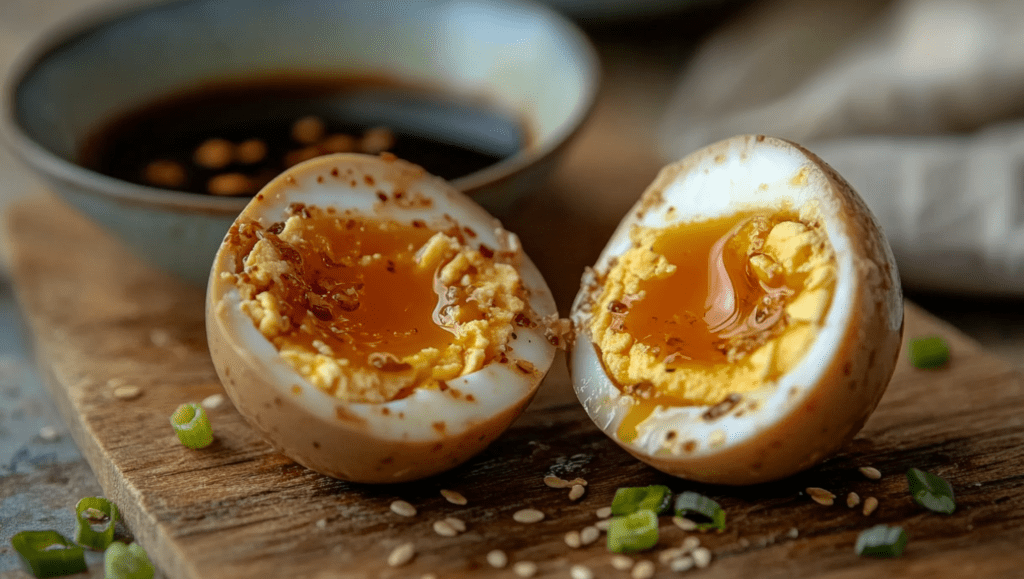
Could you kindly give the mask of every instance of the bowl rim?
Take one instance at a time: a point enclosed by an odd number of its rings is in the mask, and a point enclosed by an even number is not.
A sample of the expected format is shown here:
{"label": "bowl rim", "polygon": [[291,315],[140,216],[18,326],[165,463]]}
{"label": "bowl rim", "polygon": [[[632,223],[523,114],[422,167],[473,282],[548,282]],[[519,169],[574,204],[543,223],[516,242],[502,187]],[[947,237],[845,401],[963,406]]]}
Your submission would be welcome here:
{"label": "bowl rim", "polygon": [[[157,207],[180,212],[235,216],[244,208],[252,196],[223,197],[136,184],[91,170],[61,157],[31,137],[23,126],[17,113],[18,91],[31,72],[54,53],[84,36],[118,21],[168,5],[206,2],[211,0],[142,0],[129,3],[122,2],[90,7],[72,14],[38,34],[19,51],[0,87],[0,134],[17,157],[41,176],[69,184],[87,195],[109,198],[119,203],[137,206]],[[518,3],[525,10],[553,24],[553,29],[575,49],[583,79],[582,98],[575,103],[560,127],[543,141],[537,141],[504,159],[477,171],[449,181],[455,188],[473,197],[477,190],[505,180],[563,148],[581,128],[592,113],[602,80],[600,60],[597,50],[585,32],[567,17],[537,0],[522,0]],[[502,0],[459,0],[498,6]]]}

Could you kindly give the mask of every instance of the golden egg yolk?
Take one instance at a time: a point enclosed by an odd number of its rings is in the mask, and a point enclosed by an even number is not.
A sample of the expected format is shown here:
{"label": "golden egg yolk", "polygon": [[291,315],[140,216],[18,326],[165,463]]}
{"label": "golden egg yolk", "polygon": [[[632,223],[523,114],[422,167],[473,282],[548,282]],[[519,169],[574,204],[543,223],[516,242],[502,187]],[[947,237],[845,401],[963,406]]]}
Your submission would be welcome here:
{"label": "golden egg yolk", "polygon": [[834,252],[817,220],[791,212],[748,212],[700,222],[678,224],[662,229],[635,227],[631,233],[632,247],[617,259],[607,275],[592,319],[591,332],[609,376],[635,402],[617,432],[621,440],[629,441],[636,436],[636,427],[659,406],[716,405],[778,379],[797,364],[828,310],[834,286],[835,264]]}
{"label": "golden egg yolk", "polygon": [[471,242],[459,227],[437,232],[418,221],[407,223],[349,215],[303,206],[286,220],[261,230],[245,255],[242,270],[236,281],[243,299],[242,308],[288,363],[315,385],[340,398],[354,402],[382,402],[407,396],[417,387],[445,387],[443,382],[476,370],[498,356],[512,331],[512,320],[526,308],[517,269],[501,260],[511,259],[484,245]]}

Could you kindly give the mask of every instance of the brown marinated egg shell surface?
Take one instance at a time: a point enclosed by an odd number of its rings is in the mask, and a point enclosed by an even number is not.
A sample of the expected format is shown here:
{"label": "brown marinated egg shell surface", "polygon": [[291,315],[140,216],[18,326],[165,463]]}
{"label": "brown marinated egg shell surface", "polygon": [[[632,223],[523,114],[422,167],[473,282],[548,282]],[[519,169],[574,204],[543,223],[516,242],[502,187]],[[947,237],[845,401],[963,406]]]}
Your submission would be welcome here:
{"label": "brown marinated egg shell surface", "polygon": [[[386,154],[380,157],[343,154],[316,158],[286,171],[255,196],[233,225],[215,259],[207,295],[207,328],[211,355],[226,392],[245,419],[279,450],[302,465],[337,478],[358,482],[401,482],[429,476],[464,462],[496,439],[527,406],[553,359],[555,349],[548,326],[558,320],[554,301],[541,275],[519,246],[518,239],[467,197],[418,167]],[[391,223],[455,234],[472,247],[477,260],[481,254],[515,266],[525,306],[512,322],[484,336],[508,336],[506,344],[484,344],[488,359],[442,380],[426,380],[422,386],[385,390],[379,399],[316,382],[316,370],[288,362],[277,349],[280,337],[260,325],[265,318],[252,318],[253,310],[241,293],[243,272],[252,271],[248,258],[256,239],[271,238],[268,227],[279,233],[289,218],[304,212],[312,216],[325,214],[372,223]],[[318,343],[313,357],[329,359],[338,345]],[[426,298],[439,303],[445,287]],[[397,282],[391,290],[398,293],[410,289]],[[381,374],[394,370],[386,360]],[[294,303],[280,310],[294,312]],[[327,317],[319,309],[312,317]]]}
{"label": "brown marinated egg shell surface", "polygon": [[[860,430],[880,399],[891,376],[899,349],[903,323],[902,294],[891,250],[875,220],[856,192],[828,165],[801,146],[774,137],[738,136],[712,145],[664,168],[621,223],[584,281],[571,313],[576,339],[570,351],[570,370],[576,393],[596,425],[632,455],[666,473],[701,482],[740,485],[776,480],[805,469],[832,455]],[[805,232],[817,240],[809,259],[814,265],[797,279],[808,288],[794,287],[778,323],[738,346],[720,339],[721,359],[701,367],[700,360],[655,364],[632,353],[626,363],[605,356],[600,346],[618,347],[595,322],[611,311],[625,317],[648,296],[631,294],[624,302],[603,300],[625,266],[641,277],[666,277],[674,269],[663,260],[649,259],[626,263],[638,254],[657,255],[658,243],[675,234],[719,223],[740,227],[746,218],[766,220],[766,232],[776,225]],[[681,371],[696,367],[697,385],[688,390],[674,384],[651,386],[662,378],[651,372]],[[662,320],[679,313],[669,304],[661,311],[646,305]],[[785,253],[785,242],[763,250],[767,255]],[[746,271],[757,270],[758,259],[771,262],[755,253]],[[623,336],[628,343],[651,341],[647,336]],[[808,321],[789,319],[798,309]],[[625,375],[639,381],[627,384],[617,380]],[[673,341],[657,342],[654,352]],[[672,246],[666,253],[686,253]]]}

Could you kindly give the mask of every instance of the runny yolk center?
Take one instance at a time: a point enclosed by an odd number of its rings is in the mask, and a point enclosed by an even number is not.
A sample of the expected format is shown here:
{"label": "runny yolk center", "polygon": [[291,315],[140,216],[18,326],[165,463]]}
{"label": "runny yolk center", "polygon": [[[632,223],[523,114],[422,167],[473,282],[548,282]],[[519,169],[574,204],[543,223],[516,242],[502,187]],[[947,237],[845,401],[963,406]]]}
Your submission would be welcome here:
{"label": "runny yolk center", "polygon": [[305,233],[299,242],[286,243],[272,234],[267,236],[293,268],[293,274],[282,278],[283,288],[274,288],[289,311],[285,312],[291,319],[305,322],[286,337],[287,341],[315,349],[314,342],[319,341],[331,349],[335,356],[349,360],[355,366],[386,363],[381,360],[371,361],[370,354],[387,353],[399,359],[427,348],[444,348],[452,339],[452,334],[436,323],[434,315],[439,299],[434,287],[435,271],[418,267],[414,253],[435,233],[429,229],[391,222],[328,216],[315,216],[304,220]]}
{"label": "runny yolk center", "polygon": [[658,359],[665,362],[669,370],[683,366],[710,366],[728,362],[730,348],[736,353],[747,353],[766,341],[781,318],[784,297],[793,292],[781,284],[774,287],[763,282],[748,268],[748,255],[732,243],[753,215],[742,214],[672,228],[661,234],[652,246],[653,252],[663,255],[677,269],[667,277],[640,281],[640,299],[626,306],[621,326],[638,341],[651,347]]}

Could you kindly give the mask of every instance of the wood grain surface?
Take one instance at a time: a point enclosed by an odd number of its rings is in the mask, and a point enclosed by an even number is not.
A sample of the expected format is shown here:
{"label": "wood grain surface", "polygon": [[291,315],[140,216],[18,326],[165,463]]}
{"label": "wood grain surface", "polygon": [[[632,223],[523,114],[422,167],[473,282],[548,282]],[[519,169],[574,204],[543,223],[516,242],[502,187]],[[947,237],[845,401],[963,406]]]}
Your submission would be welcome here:
{"label": "wood grain surface", "polygon": [[[862,433],[838,457],[813,470],[778,483],[739,489],[700,486],[669,478],[630,458],[594,427],[577,404],[559,359],[532,407],[501,439],[467,465],[433,479],[395,486],[359,486],[319,476],[272,451],[227,404],[211,413],[218,438],[213,446],[197,453],[178,444],[166,420],[178,403],[222,392],[205,348],[202,292],[141,264],[118,243],[53,199],[39,198],[14,210],[7,235],[17,286],[53,396],[107,494],[120,505],[131,529],[168,576],[178,578],[319,577],[417,577],[432,570],[442,577],[511,576],[510,571],[490,568],[484,559],[490,549],[503,548],[513,561],[537,561],[543,575],[567,576],[570,564],[585,563],[601,576],[626,576],[608,566],[609,555],[600,543],[574,550],[564,544],[563,535],[597,521],[594,510],[608,504],[617,486],[665,483],[677,491],[694,489],[718,499],[729,513],[728,531],[699,537],[716,555],[710,568],[692,574],[704,577],[1008,577],[1021,575],[1024,451],[1024,383],[1020,375],[945,324],[910,304],[907,311],[907,336],[940,333],[952,343],[953,359],[947,369],[916,371],[902,359],[884,400]],[[902,473],[913,465],[947,477],[957,491],[958,510],[952,517],[928,513],[911,502]],[[900,560],[878,561],[855,557],[852,546],[859,531],[878,522],[903,524],[912,537],[906,553]],[[881,506],[870,518],[844,505],[821,507],[802,493],[807,486],[825,487],[843,498],[848,492],[877,497]],[[547,473],[589,480],[586,496],[577,503],[541,482]],[[418,554],[410,565],[393,570],[384,563],[391,548],[405,541],[415,542]],[[454,539],[435,535],[431,523],[448,515],[465,519],[469,530]],[[511,513],[528,506],[545,511],[547,519],[533,526],[514,523]],[[686,535],[665,519],[659,549],[677,545]],[[140,386],[143,395],[128,402],[113,398],[113,388],[121,382]],[[416,518],[398,517],[388,508],[399,497],[420,509]],[[460,491],[470,500],[465,507],[449,504],[438,493],[443,487]],[[872,464],[885,474],[880,481],[867,480],[856,469]],[[656,551],[639,557],[656,560]],[[660,564],[660,575],[673,574]]]}
{"label": "wood grain surface", "polygon": [[[617,486],[667,484],[675,491],[696,490],[716,498],[729,513],[726,532],[698,536],[715,555],[711,567],[686,574],[709,578],[1024,577],[1024,378],[946,324],[908,303],[906,337],[940,333],[950,341],[954,355],[948,367],[933,371],[914,370],[901,358],[889,390],[863,431],[837,457],[812,470],[777,483],[738,489],[697,485],[670,478],[634,460],[595,428],[577,403],[560,358],[530,409],[485,452],[458,469],[428,480],[393,486],[355,485],[320,476],[275,453],[244,422],[228,403],[211,412],[217,441],[201,452],[178,445],[167,418],[178,404],[222,392],[206,349],[202,289],[184,284],[141,263],[118,242],[45,194],[12,209],[6,235],[12,273],[50,392],[108,496],[119,504],[132,531],[167,577],[189,579],[420,577],[430,571],[441,577],[514,577],[510,570],[489,567],[485,554],[498,547],[513,561],[537,562],[540,576],[568,577],[571,564],[584,563],[599,577],[628,577],[628,573],[613,570],[602,541],[577,550],[565,545],[564,534],[596,522],[595,509],[608,505]],[[647,74],[645,61],[628,60],[614,70],[630,70],[631,82],[609,82],[595,112],[549,184],[502,217],[547,278],[563,314],[576,292],[583,267],[592,263],[619,218],[661,166],[651,147],[653,83],[664,83],[665,75]],[[910,500],[903,472],[912,465],[944,476],[956,489],[958,509],[951,517],[926,512]],[[858,558],[852,549],[858,532],[879,522],[904,525],[911,537],[906,553],[897,561]],[[586,495],[576,503],[541,481],[546,473],[589,480]],[[658,548],[637,558],[657,561],[657,551],[679,544],[687,534],[664,519]],[[407,567],[388,568],[387,553],[406,540],[416,544],[417,556]],[[468,524],[467,532],[449,539],[433,533],[433,521],[455,515]],[[844,505],[847,492],[878,498],[879,510],[869,517]],[[829,489],[840,498],[833,507],[818,505],[803,492],[810,485]],[[531,526],[513,522],[512,513],[526,506],[543,510],[547,519]],[[391,512],[388,505],[399,497],[417,506],[418,516],[406,519]],[[128,401],[113,398],[118,384],[138,385],[142,396]],[[469,499],[466,506],[451,505],[438,494],[441,489],[459,490]],[[867,480],[856,468],[870,465],[882,470],[882,480]],[[677,576],[659,563],[658,577]]]}

